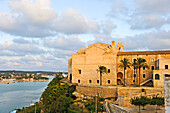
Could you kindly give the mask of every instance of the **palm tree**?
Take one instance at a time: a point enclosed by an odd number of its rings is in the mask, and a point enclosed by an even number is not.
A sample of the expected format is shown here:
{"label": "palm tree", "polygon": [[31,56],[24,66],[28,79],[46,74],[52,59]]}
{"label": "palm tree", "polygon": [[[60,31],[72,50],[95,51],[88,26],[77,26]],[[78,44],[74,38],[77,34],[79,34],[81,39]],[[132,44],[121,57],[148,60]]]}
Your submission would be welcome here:
{"label": "palm tree", "polygon": [[[138,73],[137,72],[137,63],[135,59],[132,63],[132,65],[134,68],[134,74]],[[133,75],[134,76],[134,80],[135,80],[135,76]],[[135,71],[136,69],[136,73]],[[134,82],[134,84],[135,84],[135,83]]]}
{"label": "palm tree", "polygon": [[125,58],[121,60],[120,63],[119,67],[123,68],[124,70],[124,87],[125,85],[125,71],[128,66],[129,69],[131,64],[127,58]]}
{"label": "palm tree", "polygon": [[100,85],[102,85],[102,74],[106,73],[107,75],[107,71],[108,72],[106,67],[104,66],[98,66],[97,72],[100,72]]}
{"label": "palm tree", "polygon": [[149,67],[146,62],[148,62],[143,58],[137,58],[137,62],[136,60],[137,65],[136,66],[138,70],[139,68],[139,87],[140,85],[140,70],[143,66],[144,67],[149,69]]}

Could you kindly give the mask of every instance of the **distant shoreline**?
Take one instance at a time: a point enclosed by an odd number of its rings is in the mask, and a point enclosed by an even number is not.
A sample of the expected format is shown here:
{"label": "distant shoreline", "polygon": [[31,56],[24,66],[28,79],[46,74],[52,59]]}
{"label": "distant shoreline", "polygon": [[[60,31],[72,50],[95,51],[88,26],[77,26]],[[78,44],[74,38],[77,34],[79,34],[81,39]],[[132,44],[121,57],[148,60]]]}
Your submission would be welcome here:
{"label": "distant shoreline", "polygon": [[[0,81],[0,84],[7,84],[21,82],[32,82],[30,81],[35,82],[41,81],[39,82],[44,81],[50,81],[50,79],[37,79],[39,80],[33,79],[23,79],[19,80],[13,79],[6,79],[6,81]],[[52,76],[42,76],[45,77],[54,77]]]}
{"label": "distant shoreline", "polygon": [[20,81],[11,82],[13,81],[6,82],[0,82],[0,84],[8,84],[21,82],[38,82],[49,81],[51,80],[39,80],[27,81],[20,80]]}

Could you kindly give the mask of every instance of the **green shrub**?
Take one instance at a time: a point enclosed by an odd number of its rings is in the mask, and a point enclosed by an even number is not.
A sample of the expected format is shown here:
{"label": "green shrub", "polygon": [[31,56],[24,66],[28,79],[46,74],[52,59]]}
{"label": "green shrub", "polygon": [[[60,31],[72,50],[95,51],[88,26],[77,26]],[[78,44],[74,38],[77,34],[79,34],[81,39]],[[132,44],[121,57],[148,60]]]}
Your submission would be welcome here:
{"label": "green shrub", "polygon": [[99,101],[104,101],[104,98],[100,98]]}

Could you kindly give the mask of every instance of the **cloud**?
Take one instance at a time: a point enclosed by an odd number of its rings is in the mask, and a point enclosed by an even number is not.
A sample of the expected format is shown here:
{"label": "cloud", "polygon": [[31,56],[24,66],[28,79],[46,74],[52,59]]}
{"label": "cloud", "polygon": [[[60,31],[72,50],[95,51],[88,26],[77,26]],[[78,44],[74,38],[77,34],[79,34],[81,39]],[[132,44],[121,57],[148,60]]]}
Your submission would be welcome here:
{"label": "cloud", "polygon": [[38,71],[36,70],[45,71],[62,71],[67,69],[67,60],[65,59],[54,57],[50,55],[48,56],[44,55],[38,56],[40,55],[33,55],[35,56],[30,55],[26,55],[26,56],[19,58],[15,59],[17,58],[11,59],[1,58],[0,61],[0,68],[4,70],[8,69],[19,70]]}
{"label": "cloud", "polygon": [[104,34],[112,34],[110,33],[114,30],[112,29],[116,29],[118,27],[114,24],[113,23],[110,19],[108,19],[104,21],[106,22],[101,25],[102,26],[102,30]]}
{"label": "cloud", "polygon": [[1,12],[0,13],[0,30],[7,33],[14,35],[26,37],[45,37],[57,35],[59,33],[71,34],[75,34],[94,33],[99,32],[100,28],[100,27],[96,21],[87,18],[83,16],[79,10],[75,10],[70,8],[65,11],[59,15],[57,13],[50,5],[50,0],[11,0],[9,3],[10,8],[12,9],[11,13]]}
{"label": "cloud", "polygon": [[135,1],[138,6],[139,6],[139,10],[142,10],[143,12],[150,13],[158,14],[162,15],[169,14],[170,8],[169,6],[170,2],[169,0],[154,0],[154,3],[153,1],[143,0],[137,0]]}
{"label": "cloud", "polygon": [[169,16],[170,12],[170,8],[168,4],[170,3],[170,1],[168,0],[156,0],[153,2],[154,1],[140,0],[130,0],[129,2],[121,1],[116,1],[118,0],[114,1],[110,11],[109,14],[113,19],[117,18],[116,19],[120,20],[125,23],[130,25],[130,28],[133,30],[147,30],[151,29],[160,30],[162,26],[169,24],[169,21],[168,21],[170,18]]}
{"label": "cloud", "polygon": [[0,50],[5,52],[7,56],[8,55],[14,54],[15,57],[15,55],[20,56],[25,56],[27,54],[41,54],[45,52],[45,51],[38,46],[39,45],[31,44],[20,44],[12,43],[10,40],[2,44],[0,44]]}
{"label": "cloud", "polygon": [[[0,49],[1,53],[0,54],[0,59],[4,59],[2,60],[6,62],[0,66],[1,69],[5,69],[34,70],[58,70],[64,71],[62,70],[67,70],[67,62],[69,58],[70,58],[72,54],[76,53],[77,50],[85,47],[85,43],[80,40],[76,35],[74,35],[67,37],[61,35],[57,38],[47,38],[42,40],[40,39],[34,39],[20,38],[16,38],[11,41],[9,40],[4,43],[0,44]],[[38,41],[39,43],[36,42]]]}
{"label": "cloud", "polygon": [[10,6],[12,10],[22,14],[27,21],[30,21],[32,23],[39,24],[43,24],[47,22],[47,23],[52,20],[56,17],[57,17],[57,13],[50,7],[50,0],[33,0],[35,1],[31,0],[13,0],[9,2],[9,6]]}
{"label": "cloud", "polygon": [[111,41],[120,42],[122,42],[124,46],[124,50],[126,51],[143,50],[170,50],[170,31],[158,31],[156,32],[150,32],[136,35],[132,36],[126,36],[126,38],[124,37],[120,38],[119,36],[119,38],[115,37],[112,37],[108,35],[99,34],[95,35],[95,40],[89,41],[88,43],[92,44],[98,42],[106,43],[111,44]]}
{"label": "cloud", "polygon": [[58,38],[50,39],[46,39],[43,41],[44,45],[45,46],[51,48],[66,50],[74,50],[85,47],[85,43],[80,40],[77,36],[78,35],[73,35],[66,38],[65,36],[59,36]]}
{"label": "cloud", "polygon": [[127,50],[142,50],[140,49],[144,50],[148,49],[149,50],[160,50],[164,49],[166,50],[170,50],[170,40],[169,35],[170,37],[170,31],[166,32],[167,31],[159,31],[157,32],[151,32],[143,34],[136,35],[131,37],[128,37],[124,39],[122,39],[122,41],[124,44],[124,48]]}
{"label": "cloud", "polygon": [[156,15],[150,14],[141,14],[139,15],[133,15],[131,19],[130,18],[129,22],[131,25],[131,29],[145,29],[154,28],[158,29],[163,26],[163,25],[167,23],[166,19],[162,17]]}
{"label": "cloud", "polygon": [[68,9],[59,16],[55,22],[54,27],[56,31],[63,32],[67,34],[76,34],[85,33],[94,32],[98,32],[100,28],[98,24],[95,21],[87,19],[86,17],[82,16],[80,11],[78,10],[74,10],[70,8],[71,9]]}
{"label": "cloud", "polygon": [[16,56],[20,56],[16,53],[8,50],[1,50],[0,55],[1,56],[11,56],[15,57]]}
{"label": "cloud", "polygon": [[17,44],[38,44],[39,42],[35,40],[26,39],[22,38],[14,38],[12,41]]}
{"label": "cloud", "polygon": [[128,13],[128,9],[129,10],[127,6],[126,8],[126,4],[123,2],[116,0],[114,0],[112,6],[111,7],[111,11],[107,14],[113,17],[119,18],[119,19],[125,16],[126,15],[127,17]]}

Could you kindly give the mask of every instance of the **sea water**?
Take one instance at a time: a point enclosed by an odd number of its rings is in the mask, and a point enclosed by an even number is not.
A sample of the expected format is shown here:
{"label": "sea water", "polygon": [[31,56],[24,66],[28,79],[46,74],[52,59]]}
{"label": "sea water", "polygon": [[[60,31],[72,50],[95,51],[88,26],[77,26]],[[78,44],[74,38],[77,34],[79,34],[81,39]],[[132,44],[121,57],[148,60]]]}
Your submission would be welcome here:
{"label": "sea water", "polygon": [[[40,98],[42,93],[45,89],[50,81],[33,81],[35,82],[30,81],[32,82],[22,82],[7,84],[0,84],[0,113],[8,113],[14,109],[16,108],[20,108],[28,106],[32,103],[38,102]],[[51,80],[55,77],[50,77],[50,80]]]}

